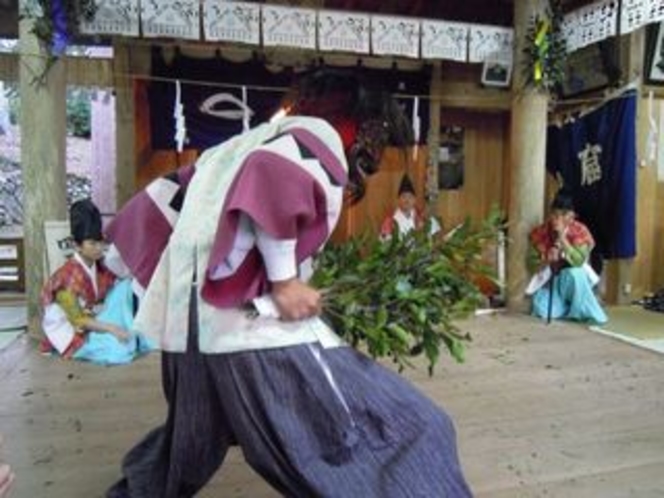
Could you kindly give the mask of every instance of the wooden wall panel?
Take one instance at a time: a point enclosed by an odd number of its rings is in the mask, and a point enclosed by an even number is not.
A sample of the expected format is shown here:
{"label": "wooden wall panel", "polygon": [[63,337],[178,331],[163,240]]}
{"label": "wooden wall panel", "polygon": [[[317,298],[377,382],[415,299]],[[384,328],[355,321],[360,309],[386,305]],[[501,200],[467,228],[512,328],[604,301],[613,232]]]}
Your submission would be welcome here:
{"label": "wooden wall panel", "polygon": [[136,158],[137,170],[137,175],[141,175],[141,169],[150,159],[152,151],[150,117],[149,98],[148,100],[149,83],[145,80],[138,79],[134,81],[135,109]]}
{"label": "wooden wall panel", "polygon": [[652,290],[654,284],[653,265],[655,258],[655,241],[653,236],[655,232],[655,217],[657,189],[656,170],[652,167],[645,167],[637,169],[637,219],[636,223],[637,237],[637,254],[632,262],[630,270],[631,289],[619,289],[622,296],[619,296],[618,302],[627,302],[641,297],[646,293]]}
{"label": "wooden wall panel", "polygon": [[[478,221],[486,216],[494,204],[507,209],[506,184],[508,180],[508,118],[506,114],[495,112],[474,112],[447,108],[442,111],[441,125],[455,125],[464,127],[465,132],[464,139],[465,171],[464,185],[460,189],[440,191],[440,196],[431,213],[442,219],[443,227],[447,230],[462,222],[468,217]],[[406,168],[406,159],[397,150],[387,150],[380,171],[369,179],[367,197],[357,205],[345,208],[339,225],[332,240],[342,241],[349,237],[368,231],[376,234],[383,218],[395,208],[399,183]],[[417,190],[418,197],[423,209],[427,159],[426,148],[421,147],[417,160],[409,169]]]}
{"label": "wooden wall panel", "polygon": [[178,155],[175,150],[154,150],[149,158],[149,160],[140,166],[137,172],[136,182],[137,190],[144,188],[151,180],[175,171],[178,167],[193,164],[198,158],[198,150],[194,149],[185,149],[182,153]]}
{"label": "wooden wall panel", "polygon": [[627,302],[641,297],[652,289],[654,283],[653,266],[655,246],[653,237],[655,228],[655,216],[657,196],[657,179],[656,162],[649,162],[647,156],[647,139],[650,126],[648,114],[648,103],[646,99],[638,101],[636,130],[637,140],[637,204],[636,208],[637,254],[629,266],[628,283],[632,288],[618,288],[617,302]]}
{"label": "wooden wall panel", "polygon": [[[636,280],[634,290],[641,293],[635,293],[633,297],[641,297],[642,293],[651,292],[664,288],[664,179],[660,172],[664,166],[658,164],[664,160],[664,129],[662,125],[664,121],[664,99],[655,102],[653,106],[655,112],[653,117],[659,125],[657,140],[657,157],[653,160],[647,157],[647,138],[651,127],[648,98],[640,100],[638,115],[638,123],[637,130],[639,158],[644,166],[638,169],[637,206],[637,217],[638,245],[639,255],[635,261]],[[641,248],[645,249],[642,255]]]}
{"label": "wooden wall panel", "polygon": [[652,272],[654,280],[651,290],[653,291],[664,288],[664,199],[664,181],[659,181],[657,185],[657,197],[654,217],[655,219],[655,224],[653,236],[653,245],[655,249]]}
{"label": "wooden wall panel", "polygon": [[456,190],[441,190],[435,213],[442,218],[445,227],[451,227],[463,221],[467,217],[478,220],[486,216],[494,204],[506,210],[507,202],[505,187],[509,181],[508,170],[508,118],[505,114],[485,112],[481,113],[461,110],[443,109],[440,126],[460,126],[464,128],[464,185]]}
{"label": "wooden wall panel", "polygon": [[347,202],[344,206],[339,223],[332,237],[332,241],[339,242],[346,240],[350,237],[362,234],[366,232],[377,234],[384,217],[393,211],[396,206],[399,185],[404,172],[408,171],[414,184],[421,208],[424,208],[424,192],[427,156],[425,147],[419,147],[416,161],[413,161],[413,154],[412,149],[405,153],[397,149],[389,148],[385,152],[378,172],[367,179],[367,192],[364,198],[358,203],[352,206]]}

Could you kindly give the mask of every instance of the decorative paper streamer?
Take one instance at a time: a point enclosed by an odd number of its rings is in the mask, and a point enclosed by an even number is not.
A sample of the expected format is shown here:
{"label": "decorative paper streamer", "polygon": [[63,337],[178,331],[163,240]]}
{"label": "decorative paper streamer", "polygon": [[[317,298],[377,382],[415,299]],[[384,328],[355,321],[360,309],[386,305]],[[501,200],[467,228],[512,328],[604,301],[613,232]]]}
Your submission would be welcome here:
{"label": "decorative paper streamer", "polygon": [[243,85],[242,88],[242,96],[243,110],[244,108],[243,115],[243,131],[245,132],[250,129],[250,122],[251,114],[250,109],[248,105],[247,87]]}
{"label": "decorative paper streamer", "polygon": [[574,12],[576,19],[573,29],[577,31],[574,35],[576,48],[581,48],[605,39],[616,34],[618,19],[618,0],[603,0],[594,4],[581,8]]}
{"label": "decorative paper streamer", "polygon": [[312,9],[305,9],[273,6],[264,5],[262,11],[263,44],[266,46],[285,46],[301,48],[316,49],[316,11]]}
{"label": "decorative paper streamer", "polygon": [[416,58],[419,57],[420,27],[420,21],[415,19],[389,16],[371,16],[371,37],[372,53],[378,55],[391,55]]}
{"label": "decorative paper streamer", "polygon": [[468,55],[468,46],[469,24],[443,21],[425,21],[422,22],[422,57],[426,59],[442,59],[462,62],[466,62]]}
{"label": "decorative paper streamer", "polygon": [[256,45],[260,44],[260,4],[241,2],[233,2],[225,0],[205,0],[203,7],[203,27],[205,39],[212,41],[228,41],[252,44]]}
{"label": "decorative paper streamer", "polygon": [[647,6],[646,19],[646,23],[658,22],[664,19],[664,0],[646,0],[648,4]]}
{"label": "decorative paper streamer", "polygon": [[513,51],[514,29],[494,26],[470,25],[470,37],[468,58],[469,62],[483,62],[486,60],[511,62],[513,58]]}
{"label": "decorative paper streamer", "polygon": [[200,5],[198,0],[142,0],[141,23],[144,37],[164,37],[200,40]]}
{"label": "decorative paper streamer", "polygon": [[561,25],[561,29],[562,35],[566,42],[566,48],[568,53],[575,52],[579,47],[580,43],[578,35],[579,31],[577,27],[579,22],[577,14],[574,12],[564,15]]}
{"label": "decorative paper streamer", "polygon": [[647,23],[648,8],[651,0],[622,0],[622,4],[620,18],[620,34],[627,34],[643,26]]}
{"label": "decorative paper streamer", "polygon": [[138,36],[140,23],[139,20],[139,9],[138,0],[96,0],[96,9],[94,19],[90,22],[83,20],[79,26],[80,32],[88,34],[105,34],[127,36]]}
{"label": "decorative paper streamer", "polygon": [[648,119],[649,125],[646,149],[646,157],[649,162],[654,162],[657,157],[657,140],[658,132],[657,123],[654,114],[654,95],[652,89],[648,94]]}
{"label": "decorative paper streamer", "polygon": [[174,139],[176,144],[176,149],[179,154],[183,151],[186,136],[186,124],[184,114],[184,107],[181,98],[181,87],[180,80],[176,80],[176,93],[174,109],[175,129]]}
{"label": "decorative paper streamer", "polygon": [[368,53],[370,49],[370,17],[366,14],[359,14],[347,12],[325,11],[318,12],[318,42],[320,51],[342,51],[358,53]]}
{"label": "decorative paper streamer", "polygon": [[416,162],[418,153],[420,137],[421,133],[421,120],[419,114],[419,106],[420,100],[418,96],[415,96],[414,98],[412,114],[412,121],[414,136],[413,161]]}

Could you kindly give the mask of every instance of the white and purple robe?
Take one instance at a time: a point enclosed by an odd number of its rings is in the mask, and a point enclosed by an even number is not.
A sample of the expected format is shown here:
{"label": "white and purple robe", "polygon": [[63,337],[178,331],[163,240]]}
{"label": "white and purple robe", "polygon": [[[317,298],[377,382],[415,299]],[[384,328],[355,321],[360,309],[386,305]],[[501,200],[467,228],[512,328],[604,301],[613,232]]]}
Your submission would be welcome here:
{"label": "white and purple robe", "polygon": [[[328,124],[315,118],[287,118],[276,123],[264,125],[205,153],[196,164],[194,175],[184,171],[175,185],[152,186],[151,200],[135,201],[140,210],[124,209],[110,230],[119,266],[136,274],[141,271],[146,289],[135,325],[162,345],[162,381],[169,408],[166,423],[148,434],[124,458],[123,477],[108,491],[107,498],[191,498],[202,489],[222,463],[230,445],[239,445],[249,465],[283,495],[296,498],[365,496],[370,498],[443,497],[465,498],[471,496],[458,462],[454,428],[447,414],[400,376],[349,347],[344,347],[340,338],[317,317],[290,323],[267,317],[247,318],[242,305],[270,291],[261,236],[294,242],[293,264],[303,265],[319,250],[332,231],[339,215],[346,176],[346,162],[340,138]],[[141,234],[141,221],[149,220],[160,230],[155,240]],[[169,198],[179,198],[187,187],[178,217]],[[151,253],[148,257],[134,246],[142,240]],[[155,199],[167,200],[160,210]]]}
{"label": "white and purple robe", "polygon": [[165,351],[185,352],[191,285],[198,281],[199,349],[206,354],[277,347],[312,342],[333,346],[340,345],[340,339],[318,317],[296,322],[283,322],[276,318],[249,318],[241,307],[269,291],[269,283],[251,227],[244,227],[240,222],[243,216],[275,238],[295,240],[296,263],[303,264],[322,247],[336,224],[341,208],[347,168],[341,142],[335,131],[324,121],[313,118],[285,118],[277,123],[267,124],[206,152],[195,166],[156,182],[127,206],[109,227],[107,234],[123,263],[145,289],[135,324],[136,328],[156,341]]}

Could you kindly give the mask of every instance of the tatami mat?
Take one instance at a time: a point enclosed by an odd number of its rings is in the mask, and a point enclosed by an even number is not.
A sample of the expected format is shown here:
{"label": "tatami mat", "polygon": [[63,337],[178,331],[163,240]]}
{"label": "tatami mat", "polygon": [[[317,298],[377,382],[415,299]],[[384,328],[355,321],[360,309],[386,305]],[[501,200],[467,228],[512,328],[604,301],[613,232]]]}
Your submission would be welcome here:
{"label": "tatami mat", "polygon": [[642,306],[618,306],[608,307],[606,311],[609,317],[608,323],[600,326],[591,326],[590,330],[597,332],[634,345],[662,353],[664,353],[664,313],[645,310]]}

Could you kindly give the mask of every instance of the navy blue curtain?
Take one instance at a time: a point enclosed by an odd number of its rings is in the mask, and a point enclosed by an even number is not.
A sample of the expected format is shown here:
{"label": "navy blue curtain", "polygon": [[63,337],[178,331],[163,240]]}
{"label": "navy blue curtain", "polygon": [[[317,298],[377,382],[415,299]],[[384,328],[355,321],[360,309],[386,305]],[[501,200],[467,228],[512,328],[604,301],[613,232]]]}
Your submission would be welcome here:
{"label": "navy blue curtain", "polygon": [[[181,80],[181,94],[187,130],[186,147],[202,150],[218,144],[243,131],[242,108],[242,84],[247,86],[247,104],[253,113],[250,122],[252,127],[269,119],[278,109],[284,93],[283,89],[287,89],[292,77],[287,71],[270,72],[261,61],[255,60],[238,63],[228,61],[220,57],[201,59],[177,55],[170,64],[165,62],[159,49],[154,49],[152,60],[152,79],[148,93],[149,97],[152,147],[156,149],[170,149],[175,147],[174,137],[175,127],[173,114],[176,91],[175,79]],[[212,106],[211,111],[216,114],[225,113],[225,118],[205,111],[201,107],[215,97],[227,99]],[[266,89],[254,89],[259,86]]]}
{"label": "navy blue curtain", "polygon": [[597,242],[596,252],[604,258],[629,258],[636,255],[636,133],[635,128],[636,106],[636,92],[629,91],[609,101],[598,108],[562,126],[550,126],[548,131],[547,154],[547,169],[554,175],[561,175],[565,186],[572,191],[576,210],[580,220],[588,226]]}
{"label": "navy blue curtain", "polygon": [[[178,55],[169,63],[165,62],[161,50],[157,48],[152,53],[152,79],[148,92],[150,115],[152,147],[156,149],[175,149],[174,135],[175,127],[173,114],[176,90],[175,80],[181,80],[181,94],[187,130],[186,147],[202,150],[222,142],[243,131],[242,110],[242,85],[247,86],[247,104],[252,112],[250,127],[255,126],[270,119],[278,109],[285,91],[292,84],[293,72],[288,69],[277,71],[267,67],[263,61],[256,59],[245,62],[234,62],[218,57],[201,59]],[[415,95],[428,96],[431,70],[429,66],[419,71],[403,71],[396,69],[381,70],[358,67],[369,79],[377,79],[387,90],[396,94],[410,96]],[[426,140],[429,120],[429,99],[421,99],[419,109],[420,118],[422,123],[421,140]],[[211,109],[216,115],[225,110],[223,117],[205,112],[201,107],[212,98],[219,98],[221,93],[225,102],[218,103]],[[400,100],[408,117],[412,115],[413,98],[407,97]]]}

